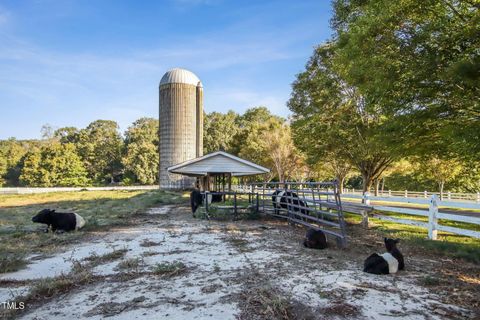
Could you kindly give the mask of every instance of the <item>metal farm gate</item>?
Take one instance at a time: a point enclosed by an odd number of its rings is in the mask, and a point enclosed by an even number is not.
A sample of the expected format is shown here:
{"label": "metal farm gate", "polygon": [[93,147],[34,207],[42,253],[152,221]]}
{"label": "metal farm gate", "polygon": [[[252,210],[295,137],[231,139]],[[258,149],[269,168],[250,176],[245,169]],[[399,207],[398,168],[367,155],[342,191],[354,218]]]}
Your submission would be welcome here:
{"label": "metal farm gate", "polygon": [[[339,246],[344,247],[346,244],[346,236],[345,225],[338,185],[336,181],[331,182],[293,182],[277,183],[273,182],[253,183],[248,185],[249,192],[259,194],[259,210],[264,213],[273,216],[285,219],[292,223],[301,225],[322,231],[331,236],[335,237]],[[279,208],[279,202],[278,198],[281,193],[282,197],[282,207]]]}

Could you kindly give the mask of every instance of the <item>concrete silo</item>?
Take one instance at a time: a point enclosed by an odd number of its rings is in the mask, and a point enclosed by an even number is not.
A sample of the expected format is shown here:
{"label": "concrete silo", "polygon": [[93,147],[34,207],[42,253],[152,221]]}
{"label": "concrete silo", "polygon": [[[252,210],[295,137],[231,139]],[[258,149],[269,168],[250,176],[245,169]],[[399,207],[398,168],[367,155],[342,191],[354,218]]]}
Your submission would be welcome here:
{"label": "concrete silo", "polygon": [[203,155],[203,87],[198,77],[193,73],[187,70],[178,68],[174,68],[166,72],[160,81],[159,92],[159,140],[160,145],[159,150],[160,155],[159,181],[161,189],[179,189],[193,186],[196,178],[186,177],[168,173],[167,168],[171,166]]}

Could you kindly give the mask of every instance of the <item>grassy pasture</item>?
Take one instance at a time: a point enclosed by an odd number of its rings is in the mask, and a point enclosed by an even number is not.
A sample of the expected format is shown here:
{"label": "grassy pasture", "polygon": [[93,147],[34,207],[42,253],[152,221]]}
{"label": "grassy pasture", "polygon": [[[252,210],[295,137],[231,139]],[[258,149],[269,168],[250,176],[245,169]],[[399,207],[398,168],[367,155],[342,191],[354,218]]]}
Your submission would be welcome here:
{"label": "grassy pasture", "polygon": [[[29,254],[47,254],[54,251],[60,246],[78,241],[83,237],[87,236],[89,232],[107,229],[114,226],[126,225],[131,216],[157,204],[173,204],[187,201],[183,194],[156,190],[150,191],[143,190],[139,191],[121,190],[123,191],[96,191],[64,192],[21,195],[0,195],[0,273],[18,270],[26,264],[25,257]],[[76,212],[86,219],[86,226],[79,231],[61,234],[43,233],[45,225],[35,224],[30,220],[36,213],[45,208],[57,209],[57,211]]]}
{"label": "grassy pasture", "polygon": [[[131,216],[143,212],[148,208],[160,204],[187,203],[187,195],[183,194],[156,190],[150,191],[140,191],[93,191],[53,193],[22,195],[0,195],[0,273],[18,270],[26,264],[26,256],[30,254],[48,255],[64,245],[77,242],[92,232],[118,226],[127,225]],[[383,236],[398,237],[419,248],[443,255],[463,259],[480,264],[480,240],[458,235],[440,232],[438,241],[427,240],[427,230],[423,228],[405,225],[371,218],[371,229]],[[86,219],[87,225],[81,231],[62,234],[43,233],[44,225],[35,224],[31,222],[31,217],[44,208],[78,212]],[[480,226],[450,221],[441,221],[442,224],[480,231]],[[426,217],[409,216],[395,213],[381,213],[399,218],[407,218],[426,221]],[[347,222],[357,224],[361,219],[358,215],[346,214]],[[239,198],[238,205],[246,205],[245,199]],[[230,201],[221,205],[233,205]],[[225,213],[219,213],[222,217]]]}

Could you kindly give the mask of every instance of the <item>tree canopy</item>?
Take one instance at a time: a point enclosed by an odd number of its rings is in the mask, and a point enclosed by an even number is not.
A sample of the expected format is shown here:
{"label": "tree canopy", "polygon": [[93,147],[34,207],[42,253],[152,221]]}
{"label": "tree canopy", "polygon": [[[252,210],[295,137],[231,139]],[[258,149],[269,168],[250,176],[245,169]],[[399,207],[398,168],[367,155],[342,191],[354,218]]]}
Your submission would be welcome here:
{"label": "tree canopy", "polygon": [[369,190],[374,180],[378,178],[393,160],[398,151],[397,145],[389,143],[384,138],[387,129],[385,125],[388,115],[381,112],[374,101],[361,94],[357,88],[348,84],[339,74],[333,57],[336,49],[335,43],[329,43],[316,48],[313,55],[307,64],[305,71],[299,74],[293,85],[292,95],[288,105],[293,114],[292,126],[294,131],[294,138],[299,148],[305,152],[311,165],[330,159],[339,162],[348,162],[355,166],[362,176],[364,183],[364,190]]}
{"label": "tree canopy", "polygon": [[335,0],[333,4],[335,13],[332,23],[335,33],[334,41],[338,44],[335,54],[335,64],[340,66],[337,70],[343,79],[377,102],[377,106],[386,114],[392,114],[396,116],[391,125],[397,134],[408,137],[409,150],[416,154],[430,152],[434,154],[451,153],[456,156],[474,158],[480,161],[480,139],[478,133],[480,129],[480,39],[479,35],[480,15],[480,3],[475,0],[458,1],[454,0],[428,0],[419,2],[414,0],[396,1],[389,0],[371,1],[349,0]]}
{"label": "tree canopy", "polygon": [[133,182],[138,182],[142,184],[155,184],[158,180],[159,154],[159,134],[158,136],[159,125],[158,120],[151,118],[141,118],[133,123],[127,130],[125,133],[125,145],[126,151],[122,161],[128,178],[129,173]]}
{"label": "tree canopy", "polygon": [[30,186],[42,186],[46,187],[61,186],[84,186],[88,184],[87,172],[80,158],[76,152],[76,148],[74,144],[70,143],[63,144],[58,142],[44,145],[38,149],[27,153],[23,161],[23,166],[20,181],[24,184]]}
{"label": "tree canopy", "polygon": [[85,163],[89,178],[93,181],[98,183],[102,183],[106,181],[113,182],[116,176],[121,174],[121,162],[123,147],[123,140],[119,132],[118,124],[114,121],[108,120],[96,120],[88,125],[85,129],[80,130],[79,134],[78,149],[79,155]]}

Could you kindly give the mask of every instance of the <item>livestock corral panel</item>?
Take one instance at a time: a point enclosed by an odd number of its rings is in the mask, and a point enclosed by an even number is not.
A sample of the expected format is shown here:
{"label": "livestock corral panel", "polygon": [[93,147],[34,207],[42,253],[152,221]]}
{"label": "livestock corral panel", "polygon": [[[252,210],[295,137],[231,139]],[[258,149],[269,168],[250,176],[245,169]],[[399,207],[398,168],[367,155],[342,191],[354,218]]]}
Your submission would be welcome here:
{"label": "livestock corral panel", "polygon": [[255,183],[247,185],[250,191],[259,195],[259,210],[265,214],[287,220],[291,223],[301,225],[318,230],[321,230],[331,237],[335,238],[338,244],[342,247],[346,245],[346,235],[345,224],[339,190],[337,181],[331,182],[295,182],[277,183],[273,182],[265,183]]}

